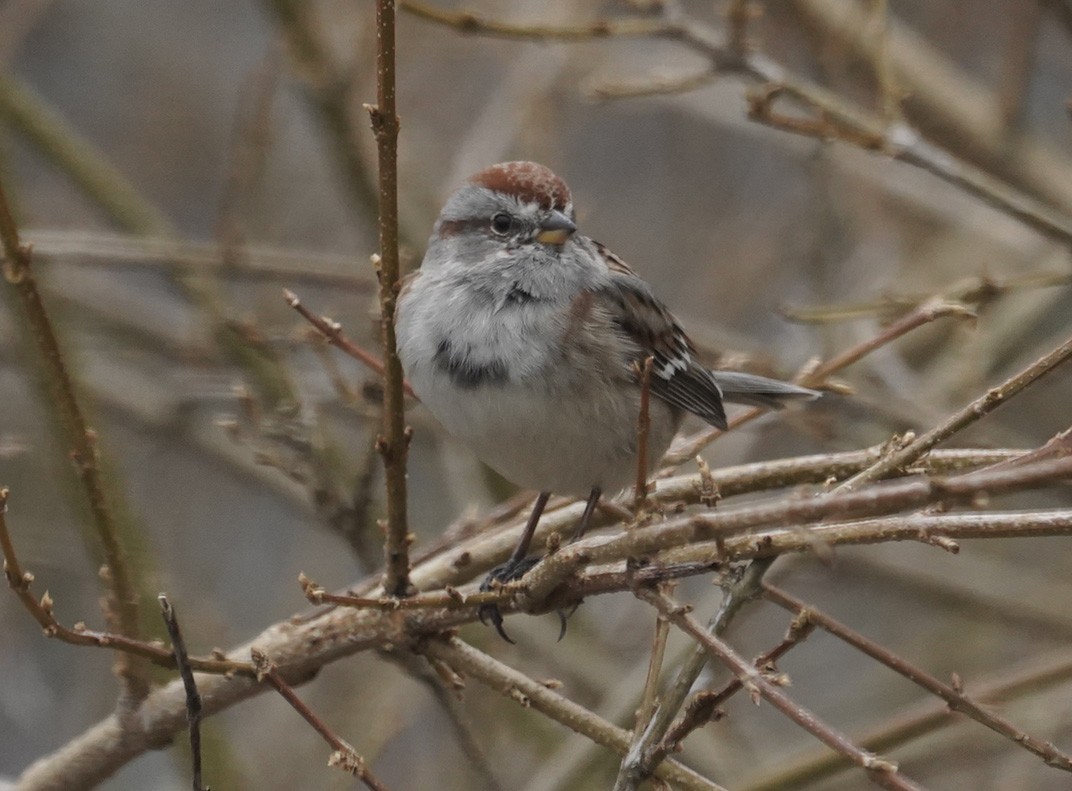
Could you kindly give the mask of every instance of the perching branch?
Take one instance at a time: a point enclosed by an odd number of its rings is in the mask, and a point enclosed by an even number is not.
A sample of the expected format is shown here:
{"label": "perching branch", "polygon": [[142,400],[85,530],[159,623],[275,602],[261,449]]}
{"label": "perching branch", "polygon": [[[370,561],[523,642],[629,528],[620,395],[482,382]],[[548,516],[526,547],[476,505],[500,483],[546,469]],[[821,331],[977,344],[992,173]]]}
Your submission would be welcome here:
{"label": "perching branch", "polygon": [[405,424],[402,365],[396,349],[395,310],[401,285],[399,253],[397,144],[399,121],[396,111],[395,80],[395,0],[376,0],[377,51],[377,105],[367,106],[377,144],[379,171],[379,231],[380,253],[377,270],[380,283],[381,324],[385,375],[383,408],[384,433],[379,444],[386,471],[387,520],[384,550],[385,562],[384,587],[392,596],[409,595],[409,545],[411,541],[407,520],[406,460],[410,434]]}

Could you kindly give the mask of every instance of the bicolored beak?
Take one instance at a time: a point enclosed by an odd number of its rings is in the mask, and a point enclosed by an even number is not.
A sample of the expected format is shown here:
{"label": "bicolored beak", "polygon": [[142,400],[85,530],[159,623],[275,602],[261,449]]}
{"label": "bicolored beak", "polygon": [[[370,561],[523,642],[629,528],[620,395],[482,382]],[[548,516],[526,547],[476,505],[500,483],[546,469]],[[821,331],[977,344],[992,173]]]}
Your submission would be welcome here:
{"label": "bicolored beak", "polygon": [[561,245],[577,230],[576,225],[563,213],[553,209],[541,224],[540,231],[536,236],[537,241],[544,244]]}

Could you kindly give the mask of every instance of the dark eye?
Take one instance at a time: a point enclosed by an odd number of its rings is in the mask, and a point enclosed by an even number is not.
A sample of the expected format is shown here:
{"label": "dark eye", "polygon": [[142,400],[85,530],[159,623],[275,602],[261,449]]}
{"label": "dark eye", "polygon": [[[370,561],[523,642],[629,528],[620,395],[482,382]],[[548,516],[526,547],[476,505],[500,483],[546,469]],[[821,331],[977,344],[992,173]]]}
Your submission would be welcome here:
{"label": "dark eye", "polygon": [[493,232],[499,235],[506,235],[511,229],[513,225],[513,221],[510,215],[505,213],[496,213],[491,219],[491,228]]}

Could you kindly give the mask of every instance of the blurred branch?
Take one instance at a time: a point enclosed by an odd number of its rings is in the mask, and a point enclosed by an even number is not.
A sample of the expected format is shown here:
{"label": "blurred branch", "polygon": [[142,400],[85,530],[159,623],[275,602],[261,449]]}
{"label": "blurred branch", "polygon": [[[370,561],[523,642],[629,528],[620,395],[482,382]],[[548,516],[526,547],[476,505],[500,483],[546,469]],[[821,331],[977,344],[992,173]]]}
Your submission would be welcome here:
{"label": "blurred branch", "polygon": [[23,235],[38,258],[55,259],[69,263],[106,268],[138,268],[155,267],[176,272],[185,269],[214,271],[236,280],[285,280],[291,283],[344,287],[351,293],[363,295],[374,293],[375,285],[372,278],[353,272],[354,256],[256,245],[244,246],[242,265],[233,266],[225,262],[218,243],[141,237],[90,231],[68,231],[52,229],[27,230]]}
{"label": "blurred branch", "polygon": [[69,175],[84,193],[104,208],[119,224],[138,233],[161,236],[168,235],[172,230],[170,222],[152,207],[136,189],[91,143],[87,141],[57,112],[6,69],[0,68],[0,117],[29,139],[64,172]]}
{"label": "blurred branch", "polygon": [[600,19],[584,23],[560,25],[537,23],[512,23],[484,18],[477,13],[465,10],[447,11],[416,0],[399,0],[398,7],[413,16],[466,33],[511,39],[534,40],[580,41],[613,37],[676,37],[680,32],[676,25],[655,19],[625,17]]}
{"label": "blurred branch", "polygon": [[[886,23],[886,56],[889,68],[905,96],[904,111],[917,127],[958,152],[960,160],[970,159],[1061,208],[1063,224],[1069,223],[1063,213],[1072,208],[1072,161],[1064,151],[1022,135],[1011,141],[1005,131],[1000,99],[972,74],[960,67],[911,28],[891,16]],[[867,11],[858,0],[793,0],[788,5],[807,27],[817,30],[824,46],[834,42],[850,50],[863,66],[874,71],[878,66],[871,37],[867,35]],[[1031,14],[1031,9],[1018,9],[1018,18]],[[940,154],[950,156],[947,152],[936,150]]]}
{"label": "blurred branch", "polygon": [[[144,658],[164,667],[175,669],[177,665],[174,654],[157,641],[145,642],[120,634],[106,633],[87,629],[81,621],[72,628],[62,625],[55,617],[53,610],[54,602],[47,590],[39,601],[30,592],[30,586],[35,580],[34,575],[22,567],[17,557],[6,522],[8,489],[0,489],[0,550],[3,554],[5,575],[9,586],[27,611],[41,627],[44,635],[72,645],[113,649],[122,656]],[[245,673],[252,675],[252,668],[247,664],[238,664],[217,658],[208,660],[187,657],[188,665],[203,672],[228,674]]]}
{"label": "blurred branch", "polygon": [[317,28],[312,5],[302,0],[264,0],[264,4],[274,17],[284,36],[295,71],[304,82],[309,97],[327,134],[339,165],[339,170],[359,220],[375,217],[378,194],[373,186],[373,179],[362,157],[358,139],[361,124],[355,116],[351,93],[351,76],[339,67],[328,45]]}
{"label": "blurred branch", "polygon": [[379,300],[384,366],[383,433],[378,444],[384,462],[386,477],[387,521],[384,548],[384,587],[390,595],[403,596],[410,594],[409,571],[409,546],[412,540],[408,527],[407,509],[406,461],[411,432],[405,424],[404,377],[396,346],[395,313],[401,282],[399,250],[398,197],[398,168],[397,147],[399,124],[396,108],[395,39],[396,0],[376,0],[377,50],[377,105],[367,105],[378,153],[379,201],[379,255],[375,263],[380,286]]}
{"label": "blurred branch", "polygon": [[[750,92],[748,117],[778,129],[824,140],[838,139],[868,150],[879,151],[893,158],[921,168],[981,199],[1043,234],[1067,245],[1072,243],[1072,219],[1066,213],[1044,204],[995,177],[929,142],[912,127],[904,123],[888,124],[842,97],[799,79],[785,77],[780,81],[764,85]],[[773,109],[775,101],[783,95],[790,96],[818,114],[816,119],[778,114]]]}
{"label": "blurred branch", "polygon": [[[1064,286],[1072,285],[1072,273],[1065,271],[1039,271],[1021,275],[999,278],[984,274],[967,277],[939,290],[939,299],[961,305],[977,313],[1003,296],[1015,290]],[[905,314],[933,297],[927,294],[909,294],[887,293],[878,298],[858,303],[838,305],[824,305],[804,307],[782,306],[779,311],[787,320],[807,324],[824,324],[875,316],[882,321],[889,321]]]}
{"label": "blurred branch", "polygon": [[[49,316],[41,299],[33,273],[30,249],[22,244],[7,201],[4,185],[0,181],[0,239],[4,253],[3,273],[6,279],[16,291],[52,394],[61,415],[66,442],[74,465],[85,492],[97,538],[103,551],[107,572],[103,577],[108,588],[106,614],[115,631],[135,641],[139,636],[137,584],[128,563],[127,552],[106,494],[96,446],[96,435],[86,421]],[[117,654],[116,671],[124,684],[127,704],[136,705],[148,693],[149,681],[145,665],[127,655]]]}
{"label": "blurred branch", "polygon": [[968,697],[959,689],[944,683],[885,648],[838,621],[778,588],[765,582],[763,597],[799,616],[804,616],[827,632],[894,671],[928,692],[944,700],[950,709],[967,716],[1041,758],[1048,766],[1072,772],[1072,757],[1061,751],[1051,744],[1032,737],[1006,720],[988,711]]}

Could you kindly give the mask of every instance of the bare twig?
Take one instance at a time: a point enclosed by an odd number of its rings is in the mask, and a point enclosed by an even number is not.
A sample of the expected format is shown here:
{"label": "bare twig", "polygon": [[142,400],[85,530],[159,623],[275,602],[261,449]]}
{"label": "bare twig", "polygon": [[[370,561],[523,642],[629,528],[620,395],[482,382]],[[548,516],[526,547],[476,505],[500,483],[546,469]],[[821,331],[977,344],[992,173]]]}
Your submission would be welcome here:
{"label": "bare twig", "polygon": [[903,469],[927,451],[983,417],[1067,360],[1072,356],[1072,338],[1069,339],[1025,369],[1017,373],[949,417],[937,426],[900,448],[895,450],[839,486],[838,490],[849,491],[865,483],[877,480]]}
{"label": "bare twig", "polygon": [[[296,311],[319,331],[326,341],[362,364],[381,377],[385,377],[385,370],[383,362],[378,358],[349,339],[342,331],[341,324],[325,316],[318,316],[307,309],[297,295],[288,289],[283,289],[283,296],[288,305]],[[405,394],[416,399],[416,397],[407,381],[403,380],[402,385]]]}
{"label": "bare twig", "polygon": [[378,266],[383,353],[385,362],[383,411],[384,432],[379,445],[386,471],[387,521],[384,550],[385,560],[384,587],[391,595],[402,596],[409,594],[409,545],[411,541],[407,521],[406,482],[406,463],[409,435],[405,422],[402,366],[396,349],[395,310],[401,284],[399,254],[397,144],[399,121],[396,111],[395,66],[395,0],[376,0],[377,46],[377,105],[367,105],[377,145],[379,169],[379,229],[380,255]]}
{"label": "bare twig", "polygon": [[919,789],[917,785],[899,772],[896,764],[855,745],[845,736],[823,722],[811,712],[793,701],[720,638],[711,632],[689,614],[689,608],[660,593],[649,591],[640,591],[639,595],[654,606],[676,625],[692,637],[711,655],[723,662],[746,686],[829,747],[844,755],[866,771],[871,781],[885,788],[898,789]]}
{"label": "bare twig", "polygon": [[[41,298],[32,270],[31,249],[21,244],[16,224],[10,210],[2,182],[0,182],[0,236],[5,258],[3,269],[7,281],[16,289],[42,365],[63,420],[63,427],[73,463],[86,494],[94,529],[102,550],[107,568],[106,583],[110,586],[106,614],[115,620],[114,630],[133,640],[139,637],[137,586],[106,493],[96,445],[96,434],[89,426],[80,405],[50,318]],[[140,701],[148,693],[149,683],[146,666],[125,654],[117,654],[116,672],[124,682],[126,694],[134,702]]]}
{"label": "bare twig", "polygon": [[662,615],[657,615],[651,650],[643,688],[636,714],[634,733],[639,733],[643,731],[653,715],[658,704],[659,681],[666,649],[666,643],[669,632],[669,624]]}
{"label": "bare twig", "polygon": [[[686,707],[681,716],[668,731],[655,756],[657,761],[662,755],[676,753],[680,748],[681,742],[693,731],[719,716],[719,707],[745,686],[740,678],[735,677],[727,681],[718,691],[704,691],[696,694]],[[768,672],[774,665],[776,661],[802,642],[815,629],[815,623],[803,614],[791,622],[783,639],[774,647],[757,658],[752,664],[762,672]]]}
{"label": "bare twig", "polygon": [[[820,387],[835,373],[853,364],[869,354],[917,328],[944,317],[973,318],[973,314],[961,305],[940,300],[928,300],[909,314],[885,328],[873,337],[854,345],[827,361],[805,370],[795,378],[797,382],[805,386]],[[664,461],[667,465],[674,466],[694,457],[723,432],[714,427],[704,429],[673,444]],[[765,410],[756,408],[743,412],[730,422],[730,429],[735,428],[765,414]]]}
{"label": "bare twig", "polygon": [[416,17],[455,29],[462,32],[510,39],[576,41],[613,37],[644,37],[661,36],[674,37],[677,27],[657,19],[629,18],[616,18],[600,19],[585,23],[560,25],[537,23],[517,24],[484,18],[470,11],[446,11],[415,0],[401,0],[398,4],[402,10]]}
{"label": "bare twig", "polygon": [[[1002,702],[1067,683],[1072,676],[1072,658],[1066,652],[1039,660],[1033,657],[1030,662],[977,685],[973,696],[978,700]],[[928,699],[922,704],[915,704],[901,714],[893,716],[878,729],[862,737],[858,743],[870,750],[888,750],[946,727],[963,722],[962,718],[956,716],[945,701]],[[786,788],[795,788],[824,779],[853,765],[840,755],[823,750],[821,754],[811,755],[747,784],[748,791],[779,791]]]}
{"label": "bare twig", "polygon": [[1043,759],[1047,765],[1067,771],[1072,771],[1072,757],[1056,748],[1053,744],[1034,738],[1005,719],[985,709],[961,691],[941,681],[847,626],[769,583],[764,583],[764,597],[776,604],[809,620],[821,628],[916,684],[928,692],[943,699],[952,710],[962,713]]}
{"label": "bare twig", "polygon": [[335,767],[359,778],[372,791],[386,791],[386,787],[375,778],[364,759],[356,752],[353,747],[336,735],[298,696],[280,674],[277,668],[263,651],[253,648],[251,654],[253,664],[256,669],[258,680],[265,681],[273,687],[334,750],[328,761],[329,766]]}
{"label": "bare twig", "polygon": [[[73,628],[62,625],[55,617],[53,610],[54,602],[47,590],[39,601],[30,591],[30,586],[34,581],[34,575],[21,567],[6,522],[6,512],[9,493],[6,488],[0,490],[0,548],[3,554],[5,576],[10,587],[28,612],[41,627],[45,636],[74,645],[107,648],[125,655],[147,659],[158,665],[173,669],[177,667],[174,654],[157,641],[147,642],[133,639],[124,635],[90,630],[79,622]],[[194,669],[211,673],[252,675],[252,667],[246,663],[237,663],[217,658],[210,659],[188,658],[189,665]]]}
{"label": "bare twig", "polygon": [[[672,687],[666,692],[644,730],[635,732],[629,752],[623,758],[615,784],[615,791],[632,791],[662,763],[667,753],[662,747],[667,732],[708,660],[708,652],[698,645],[680,669]],[[751,562],[739,578],[726,587],[721,605],[707,626],[711,634],[722,634],[742,607],[760,594],[762,578],[774,561],[774,557],[757,559]],[[643,588],[634,588],[635,594],[646,601],[650,591]],[[663,616],[672,621],[666,612],[659,610]],[[657,596],[667,596],[660,592]]]}
{"label": "bare twig", "polygon": [[650,393],[653,358],[649,355],[638,367],[638,373],[641,387],[639,412],[637,426],[637,468],[634,489],[634,497],[633,508],[635,514],[639,515],[645,504],[648,489],[647,482],[649,467],[649,460],[648,445],[650,426]]}
{"label": "bare twig", "polygon": [[172,646],[172,651],[186,694],[186,707],[192,758],[192,791],[210,791],[202,783],[202,763],[200,726],[202,715],[202,703],[196,684],[185,644],[178,621],[176,612],[164,593],[158,596],[163,618]]}
{"label": "bare twig", "polygon": [[[476,649],[456,638],[430,640],[419,649],[431,658],[445,663],[456,671],[481,682],[527,708],[533,708],[620,755],[625,753],[629,745],[629,732],[603,720],[585,708],[569,700],[553,690]],[[722,788],[673,760],[661,763],[654,775],[683,789],[716,790]]]}

